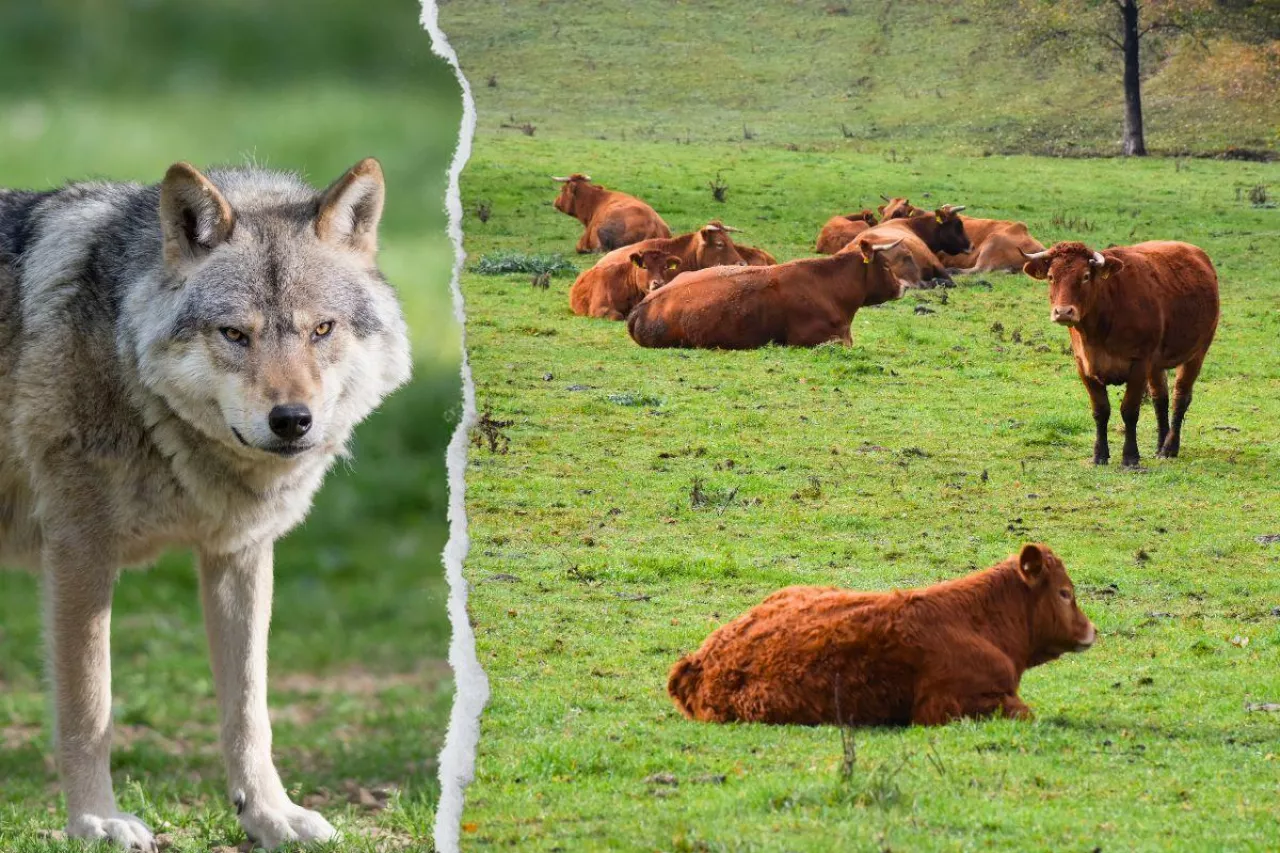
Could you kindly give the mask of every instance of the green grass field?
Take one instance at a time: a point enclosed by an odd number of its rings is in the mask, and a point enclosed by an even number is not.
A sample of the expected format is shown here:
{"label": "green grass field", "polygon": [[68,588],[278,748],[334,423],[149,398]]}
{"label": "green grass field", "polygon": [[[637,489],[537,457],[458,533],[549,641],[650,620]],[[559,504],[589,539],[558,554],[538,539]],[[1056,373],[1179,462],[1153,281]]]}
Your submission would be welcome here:
{"label": "green grass field", "polygon": [[[342,850],[428,850],[438,788],[435,765],[453,691],[445,656],[449,634],[440,552],[446,538],[444,448],[458,415],[457,332],[449,310],[448,281],[452,252],[444,236],[443,189],[460,113],[457,86],[419,29],[417,0],[396,0],[318,11],[300,0],[258,9],[254,3],[158,3],[124,17],[63,2],[1,12],[0,133],[5,153],[0,185],[42,187],[89,176],[154,182],[175,159],[203,165],[247,161],[300,171],[322,186],[363,156],[379,156],[387,175],[388,199],[381,235],[383,269],[401,294],[413,339],[416,378],[357,431],[352,462],[332,472],[307,522],[277,546],[270,685],[277,761],[287,785],[347,833]],[[122,807],[141,816],[169,839],[168,851],[230,850],[245,840],[227,796],[195,574],[188,554],[173,554],[150,572],[128,572],[117,585],[113,643],[116,737],[112,768]],[[43,684],[38,578],[0,571],[0,850],[29,851],[83,849],[50,835],[66,822],[54,772]]]}
{"label": "green grass field", "polygon": [[[473,448],[468,482],[470,607],[494,697],[483,718],[477,774],[463,819],[467,849],[728,851],[925,850],[1274,850],[1280,847],[1280,717],[1247,706],[1280,700],[1280,544],[1258,538],[1280,533],[1274,493],[1280,472],[1280,369],[1275,358],[1280,329],[1280,212],[1238,200],[1237,188],[1280,183],[1275,165],[916,155],[909,164],[872,154],[793,152],[774,146],[526,138],[490,128],[480,136],[462,185],[466,202],[491,201],[491,219],[465,221],[470,264],[493,250],[571,253],[580,226],[550,207],[557,187],[546,176],[577,169],[650,200],[678,232],[718,216],[785,260],[805,255],[828,215],[872,203],[879,192],[970,205],[974,215],[1023,219],[1044,242],[1077,237],[1097,246],[1160,237],[1187,239],[1208,249],[1223,279],[1223,319],[1190,411],[1180,460],[1154,459],[1155,423],[1147,406],[1140,427],[1144,468],[1092,467],[1092,419],[1061,328],[1049,323],[1046,286],[1019,274],[976,277],[857,314],[853,346],[737,352],[640,350],[620,324],[570,315],[567,276],[536,290],[525,275],[464,275],[469,347],[479,399],[509,443]],[[1021,695],[1039,715],[1035,723],[970,722],[934,729],[858,731],[853,774],[841,776],[842,744],[837,729],[707,725],[683,720],[664,694],[668,667],[714,629],[781,586],[803,583],[882,589],[931,583],[995,563],[1029,541],[1046,541],[1064,558],[1101,637],[1095,649],[1027,673]],[[705,181],[719,169],[731,188],[727,203],[714,202]]]}

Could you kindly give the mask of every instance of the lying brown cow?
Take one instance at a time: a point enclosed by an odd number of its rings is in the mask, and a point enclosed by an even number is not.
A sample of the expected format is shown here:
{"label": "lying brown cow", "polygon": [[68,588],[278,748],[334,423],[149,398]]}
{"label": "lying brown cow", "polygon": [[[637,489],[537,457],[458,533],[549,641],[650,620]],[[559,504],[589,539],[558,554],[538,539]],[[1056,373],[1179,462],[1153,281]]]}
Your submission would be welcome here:
{"label": "lying brown cow", "polygon": [[880,205],[877,209],[880,214],[881,222],[898,218],[908,218],[925,214],[930,211],[913,206],[905,196],[892,198],[883,195],[879,196],[885,201],[885,205]]}
{"label": "lying brown cow", "polygon": [[[1192,390],[1215,333],[1219,318],[1219,291],[1216,271],[1205,251],[1182,242],[1155,241],[1097,252],[1078,242],[1063,242],[1028,258],[1023,271],[1037,279],[1048,279],[1052,321],[1070,327],[1071,343],[1078,371],[1091,399],[1096,429],[1094,464],[1108,464],[1110,454],[1106,430],[1110,415],[1107,385],[1126,385],[1120,411],[1126,428],[1122,464],[1136,467],[1140,461],[1136,432],[1144,389],[1149,388],[1157,418],[1157,456],[1177,457],[1182,423],[1192,399]],[[1169,423],[1169,397],[1166,371],[1177,366],[1172,428]]]}
{"label": "lying brown cow", "polygon": [[578,253],[609,251],[653,237],[671,237],[670,229],[653,208],[636,198],[621,192],[611,191],[590,182],[590,177],[582,174],[574,174],[567,177],[554,177],[563,185],[554,205],[556,209],[579,220],[586,228],[576,247]]}
{"label": "lying brown cow", "polygon": [[922,282],[951,282],[951,277],[938,257],[939,253],[957,254],[969,251],[971,246],[965,231],[962,219],[958,214],[965,206],[944,205],[933,212],[911,217],[886,220],[862,233],[850,244],[836,253],[856,251],[859,244],[869,241],[876,242],[902,240],[914,257]]}
{"label": "lying brown cow", "polygon": [[680,257],[682,270],[688,271],[723,265],[740,265],[746,263],[729,235],[734,229],[717,220],[713,220],[700,230],[673,237],[647,239],[633,245],[609,252],[598,261],[597,265],[620,262],[628,259],[631,252],[642,252],[652,250],[664,251]]}
{"label": "lying brown cow", "polygon": [[740,255],[747,265],[754,266],[771,266],[777,264],[777,259],[770,253],[760,248],[736,244],[734,245]]}
{"label": "lying brown cow", "polygon": [[939,725],[959,718],[998,715],[1028,719],[1032,712],[1017,694],[1025,670],[1093,645],[1096,630],[1077,605],[1073,585],[1061,560],[1044,545],[1025,545],[1019,554],[993,567],[927,588],[885,593],[862,593],[827,587],[790,587],[775,593],[747,613],[712,633],[697,651],[674,664],[667,690],[686,717],[709,722],[756,722],[776,724]]}
{"label": "lying brown cow", "polygon": [[1030,235],[1025,224],[1021,222],[961,217],[965,231],[972,244],[971,252],[959,254],[940,254],[939,258],[948,268],[952,274],[972,274],[995,271],[1020,272],[1025,261],[1024,255],[1037,253],[1044,250],[1044,246]]}
{"label": "lying brown cow", "polygon": [[878,221],[874,212],[864,208],[860,213],[831,217],[823,226],[816,240],[816,252],[820,254],[833,254],[846,246],[865,230],[877,224]]}
{"label": "lying brown cow", "polygon": [[764,267],[719,267],[682,274],[668,286],[648,295],[627,317],[630,336],[643,347],[754,348],[773,343],[796,346],[813,346],[830,341],[851,342],[851,321],[859,308],[897,299],[918,275],[912,255],[895,241],[884,245],[862,244],[861,251]]}
{"label": "lying brown cow", "polygon": [[664,285],[680,271],[680,260],[678,256],[659,250],[648,250],[643,252],[631,252],[626,262],[597,264],[581,273],[574,283],[569,294],[570,307],[575,314],[621,321],[649,292]]}

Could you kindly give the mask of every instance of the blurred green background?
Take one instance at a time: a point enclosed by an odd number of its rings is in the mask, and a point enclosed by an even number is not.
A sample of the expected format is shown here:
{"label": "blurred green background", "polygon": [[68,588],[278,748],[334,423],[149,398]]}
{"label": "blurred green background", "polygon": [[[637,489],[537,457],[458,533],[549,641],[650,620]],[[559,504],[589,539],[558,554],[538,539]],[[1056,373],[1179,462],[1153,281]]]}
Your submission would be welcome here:
{"label": "blurred green background", "polygon": [[[461,112],[459,88],[447,66],[432,54],[417,0],[371,0],[316,3],[305,0],[134,0],[122,3],[56,1],[0,4],[0,186],[41,188],[88,177],[155,183],[174,160],[205,166],[251,162],[297,172],[324,186],[364,155],[380,158],[389,184],[380,263],[402,299],[414,341],[415,378],[357,431],[354,460],[331,473],[307,522],[277,547],[277,587],[271,643],[271,691],[277,759],[286,782],[348,832],[342,850],[426,849],[437,793],[435,758],[445,726],[451,690],[445,657],[449,632],[440,555],[446,536],[444,449],[459,412],[458,341],[447,288],[453,253],[445,236],[444,191]],[[171,836],[172,850],[205,850],[245,839],[226,800],[204,636],[190,554],[172,554],[150,572],[126,572],[117,589],[112,633],[117,737],[112,767],[122,804]],[[50,755],[42,661],[38,579],[24,572],[3,571],[0,585],[0,850],[73,849],[41,830],[60,829],[65,821]]]}

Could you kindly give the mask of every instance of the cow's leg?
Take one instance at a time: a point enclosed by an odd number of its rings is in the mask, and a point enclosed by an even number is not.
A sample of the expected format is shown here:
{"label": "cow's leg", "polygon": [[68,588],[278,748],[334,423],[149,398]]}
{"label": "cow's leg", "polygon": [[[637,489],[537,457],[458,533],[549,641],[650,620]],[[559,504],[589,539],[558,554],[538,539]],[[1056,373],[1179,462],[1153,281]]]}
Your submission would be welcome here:
{"label": "cow's leg", "polygon": [[1158,435],[1157,442],[1157,455],[1162,455],[1163,447],[1169,431],[1169,410],[1168,387],[1166,372],[1162,369],[1153,366],[1148,379],[1148,386],[1157,420]]}
{"label": "cow's leg", "polygon": [[1002,710],[1005,717],[1012,719],[1025,720],[1029,720],[1033,719],[1034,715],[1030,708],[1024,703],[1016,693],[1004,696],[1002,700]]}
{"label": "cow's leg", "polygon": [[1078,373],[1089,395],[1095,424],[1095,440],[1093,462],[1096,466],[1109,464],[1109,446],[1107,431],[1110,415],[1110,402],[1106,386],[1085,372],[1081,363],[1077,360]]}
{"label": "cow's leg", "polygon": [[151,851],[156,847],[150,829],[136,816],[118,811],[110,773],[111,707],[110,617],[113,586],[117,568],[112,562],[110,547],[87,530],[71,530],[67,525],[45,545],[43,559],[45,578],[46,635],[49,646],[54,704],[56,757],[68,815],[67,834],[73,838],[108,839],[128,849]]}
{"label": "cow's leg", "polygon": [[1148,372],[1148,364],[1135,362],[1131,369],[1121,403],[1121,414],[1125,429],[1125,438],[1122,456],[1123,465],[1127,467],[1137,467],[1140,463],[1140,455],[1137,442],[1137,427],[1140,415],[1141,405],[1146,391]]}
{"label": "cow's leg", "polygon": [[1186,412],[1192,402],[1192,390],[1203,364],[1205,352],[1178,367],[1175,379],[1172,425],[1169,434],[1161,446],[1160,455],[1169,458],[1176,458],[1179,452],[1181,431]]}
{"label": "cow's leg", "polygon": [[201,591],[221,726],[221,740],[227,767],[230,795],[247,835],[270,850],[286,842],[334,839],[337,833],[321,815],[291,802],[274,765],[271,752],[272,735],[267,702],[267,642],[273,586],[272,543],[268,542],[234,554],[201,553],[199,563]]}

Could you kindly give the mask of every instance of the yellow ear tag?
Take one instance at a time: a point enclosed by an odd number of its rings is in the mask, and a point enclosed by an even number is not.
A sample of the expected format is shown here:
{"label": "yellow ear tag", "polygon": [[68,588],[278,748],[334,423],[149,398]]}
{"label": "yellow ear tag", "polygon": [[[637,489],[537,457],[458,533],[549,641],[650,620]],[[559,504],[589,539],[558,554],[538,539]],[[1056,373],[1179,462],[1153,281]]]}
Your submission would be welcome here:
{"label": "yellow ear tag", "polygon": [[1103,273],[1102,271],[1101,277],[1104,279],[1108,279],[1111,273],[1104,268]]}
{"label": "yellow ear tag", "polygon": [[935,219],[938,224],[942,224],[943,220],[941,216],[935,216]]}
{"label": "yellow ear tag", "polygon": [[871,262],[871,258],[869,257],[863,256],[864,264],[870,264]]}

